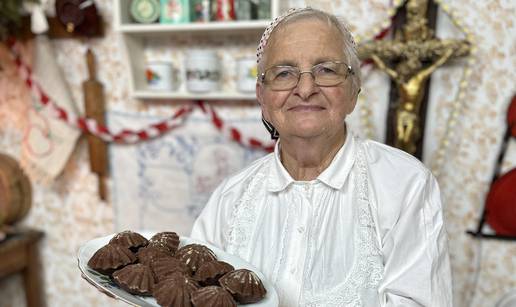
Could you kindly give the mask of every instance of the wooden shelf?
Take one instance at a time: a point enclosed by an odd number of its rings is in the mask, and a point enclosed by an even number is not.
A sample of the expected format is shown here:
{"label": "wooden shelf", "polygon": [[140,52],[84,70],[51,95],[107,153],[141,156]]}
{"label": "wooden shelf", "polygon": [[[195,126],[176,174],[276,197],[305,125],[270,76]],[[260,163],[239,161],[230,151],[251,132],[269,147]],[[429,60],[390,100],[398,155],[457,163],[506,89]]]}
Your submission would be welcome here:
{"label": "wooden shelf", "polygon": [[[131,97],[144,100],[224,100],[233,102],[240,101],[256,101],[255,93],[241,93],[234,89],[227,89],[223,91],[207,93],[194,93],[186,92],[184,84],[181,84],[176,92],[168,91],[169,92],[146,90],[145,69],[144,59],[146,58],[145,51],[148,46],[166,39],[167,42],[181,41],[181,38],[189,37],[196,41],[202,42],[207,41],[214,37],[225,36],[231,36],[234,41],[240,43],[242,38],[248,41],[256,39],[257,44],[261,34],[271,20],[259,20],[195,23],[173,24],[164,24],[160,23],[144,24],[135,23],[130,16],[129,11],[131,0],[114,0],[114,29],[121,34],[120,37],[125,48],[126,58],[125,62],[129,70],[129,87]],[[271,18],[279,16],[280,0],[271,0]],[[157,40],[147,39],[157,37]],[[184,80],[184,76],[178,79]]]}
{"label": "wooden shelf", "polygon": [[252,32],[263,31],[270,21],[259,20],[254,21],[244,21],[222,22],[197,23],[181,24],[123,24],[118,27],[118,29],[121,33],[150,36],[163,35],[174,33],[182,33],[209,32],[215,31],[217,32],[232,33]]}
{"label": "wooden shelf", "polygon": [[195,93],[185,92],[161,91],[154,91],[138,90],[133,92],[133,97],[141,99],[160,99],[167,100],[165,99],[178,100],[256,100],[256,96],[255,93],[223,92]]}

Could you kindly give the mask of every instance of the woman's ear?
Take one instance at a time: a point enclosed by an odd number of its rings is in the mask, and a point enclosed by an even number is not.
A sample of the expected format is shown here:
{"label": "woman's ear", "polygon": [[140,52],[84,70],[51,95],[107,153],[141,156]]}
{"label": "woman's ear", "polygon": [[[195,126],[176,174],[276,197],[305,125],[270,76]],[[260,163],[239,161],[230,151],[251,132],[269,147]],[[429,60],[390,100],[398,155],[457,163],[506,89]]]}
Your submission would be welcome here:
{"label": "woman's ear", "polygon": [[[355,92],[357,93],[353,93],[350,98],[350,102],[347,107],[346,113],[347,115],[351,114],[354,110],[356,106],[358,99],[359,93],[361,92],[361,88],[360,88]],[[353,88],[350,88],[350,92],[351,90]]]}
{"label": "woman's ear", "polygon": [[263,111],[263,84],[261,82],[257,81],[256,84],[256,96],[259,103]]}

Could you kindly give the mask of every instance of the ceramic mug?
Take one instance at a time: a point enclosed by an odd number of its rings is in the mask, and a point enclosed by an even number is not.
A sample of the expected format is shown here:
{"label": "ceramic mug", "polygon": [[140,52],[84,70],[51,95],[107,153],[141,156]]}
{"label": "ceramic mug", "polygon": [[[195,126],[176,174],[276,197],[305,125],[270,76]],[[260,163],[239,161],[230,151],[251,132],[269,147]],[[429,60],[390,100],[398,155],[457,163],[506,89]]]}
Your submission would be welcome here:
{"label": "ceramic mug", "polygon": [[167,91],[173,90],[173,67],[172,63],[164,61],[151,61],[146,64],[145,71],[145,77],[148,89],[154,90]]}
{"label": "ceramic mug", "polygon": [[257,65],[255,57],[244,57],[246,58],[241,58],[237,60],[237,87],[238,91],[243,92],[254,92],[255,90],[257,75]]}

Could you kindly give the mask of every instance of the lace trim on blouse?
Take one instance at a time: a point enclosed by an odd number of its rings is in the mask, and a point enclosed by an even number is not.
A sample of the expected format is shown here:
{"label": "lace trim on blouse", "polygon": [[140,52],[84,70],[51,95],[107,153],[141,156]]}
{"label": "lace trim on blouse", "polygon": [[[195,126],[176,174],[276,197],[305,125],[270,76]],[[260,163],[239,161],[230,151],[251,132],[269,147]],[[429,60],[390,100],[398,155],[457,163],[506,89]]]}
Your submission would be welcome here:
{"label": "lace trim on blouse", "polygon": [[285,220],[285,224],[283,225],[281,242],[280,249],[280,256],[278,260],[276,261],[272,277],[272,281],[275,285],[277,282],[279,277],[279,273],[280,269],[284,267],[285,257],[285,253],[284,253],[287,240],[288,237],[289,239],[289,233],[288,229],[290,228],[291,213],[293,209],[293,205],[294,204],[290,203],[288,205],[287,212]]}
{"label": "lace trim on blouse", "polygon": [[227,234],[228,242],[227,251],[244,259],[248,259],[249,247],[249,242],[251,242],[251,237],[256,226],[257,214],[256,201],[252,198],[259,194],[258,193],[260,183],[264,181],[265,177],[265,172],[259,171],[256,175],[249,178],[244,185],[246,188],[240,200],[233,209],[231,218],[229,222],[229,229]]}

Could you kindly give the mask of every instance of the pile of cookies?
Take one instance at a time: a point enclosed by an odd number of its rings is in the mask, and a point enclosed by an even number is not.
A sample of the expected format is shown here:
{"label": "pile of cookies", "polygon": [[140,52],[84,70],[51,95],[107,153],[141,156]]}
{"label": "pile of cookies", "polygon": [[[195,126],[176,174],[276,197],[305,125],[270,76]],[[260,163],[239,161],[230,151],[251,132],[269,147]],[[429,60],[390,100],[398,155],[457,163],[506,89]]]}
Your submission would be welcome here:
{"label": "pile of cookies", "polygon": [[108,275],[123,289],[132,294],[146,296],[154,296],[159,306],[176,307],[228,307],[237,306],[237,303],[245,304],[258,302],[266,296],[266,290],[258,276],[252,271],[245,269],[235,269],[232,265],[222,261],[218,261],[213,251],[204,245],[196,244],[190,244],[179,248],[180,242],[179,236],[174,232],[161,232],[156,234],[149,240],[134,231],[124,231],[117,234],[104,246],[97,251],[87,263],[90,268],[102,274]]}

